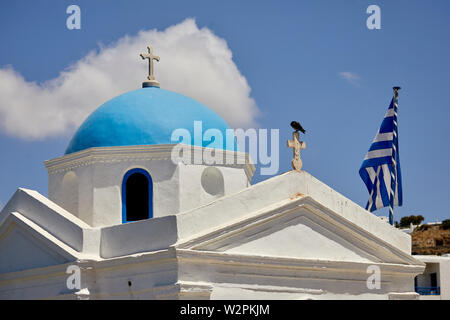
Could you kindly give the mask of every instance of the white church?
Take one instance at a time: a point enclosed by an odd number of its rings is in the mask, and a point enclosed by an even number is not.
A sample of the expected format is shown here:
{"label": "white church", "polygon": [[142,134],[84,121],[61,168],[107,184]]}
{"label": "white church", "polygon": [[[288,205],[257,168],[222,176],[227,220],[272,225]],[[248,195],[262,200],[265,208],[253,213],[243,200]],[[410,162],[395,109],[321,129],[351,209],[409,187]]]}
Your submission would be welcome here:
{"label": "white church", "polygon": [[[174,130],[181,127],[192,131],[194,121],[201,121],[204,130],[215,129],[223,133],[229,128],[226,122],[212,110],[191,98],[160,88],[153,75],[153,55],[149,46],[149,53],[141,56],[150,60],[150,75],[142,88],[121,95],[103,104],[88,117],[73,136],[63,156],[44,162],[49,175],[48,198],[35,191],[19,188],[0,213],[0,299],[333,299],[418,299],[419,295],[414,291],[414,277],[424,272],[425,264],[411,256],[411,236],[388,224],[301,169],[292,170],[251,186],[251,181],[255,168],[247,154],[225,146],[214,150],[236,161],[211,164],[184,159],[174,163],[172,154],[177,145],[171,139]],[[204,142],[193,139],[189,145],[193,156],[213,151]],[[304,146],[295,136],[290,145]]]}

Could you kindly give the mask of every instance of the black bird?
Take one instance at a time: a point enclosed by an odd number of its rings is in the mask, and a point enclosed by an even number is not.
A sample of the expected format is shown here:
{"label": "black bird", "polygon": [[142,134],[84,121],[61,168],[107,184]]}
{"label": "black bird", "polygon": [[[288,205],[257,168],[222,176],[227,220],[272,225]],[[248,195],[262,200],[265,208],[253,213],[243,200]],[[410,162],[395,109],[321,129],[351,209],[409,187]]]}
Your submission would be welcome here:
{"label": "black bird", "polygon": [[290,124],[293,129],[295,129],[296,133],[297,131],[301,131],[304,135],[306,131],[303,128],[300,123],[296,121],[292,121],[291,124]]}

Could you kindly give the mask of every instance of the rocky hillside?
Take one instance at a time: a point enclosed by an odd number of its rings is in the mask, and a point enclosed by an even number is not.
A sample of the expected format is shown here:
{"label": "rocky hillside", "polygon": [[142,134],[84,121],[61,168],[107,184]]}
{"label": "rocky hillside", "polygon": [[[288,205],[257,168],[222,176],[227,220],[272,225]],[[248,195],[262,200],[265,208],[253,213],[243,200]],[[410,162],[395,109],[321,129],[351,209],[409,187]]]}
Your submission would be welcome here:
{"label": "rocky hillside", "polygon": [[444,230],[443,225],[425,225],[418,226],[411,234],[412,240],[412,254],[427,255],[441,255],[450,253],[450,229]]}

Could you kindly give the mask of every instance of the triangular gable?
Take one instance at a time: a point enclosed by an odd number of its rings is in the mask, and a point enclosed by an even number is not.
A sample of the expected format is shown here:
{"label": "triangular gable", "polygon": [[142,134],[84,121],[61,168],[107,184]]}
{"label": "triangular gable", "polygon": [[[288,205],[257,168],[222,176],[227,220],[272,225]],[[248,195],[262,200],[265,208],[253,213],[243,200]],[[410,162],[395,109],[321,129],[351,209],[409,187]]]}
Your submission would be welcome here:
{"label": "triangular gable", "polygon": [[334,220],[343,221],[348,225],[352,225],[366,232],[367,237],[373,236],[386,242],[393,248],[403,251],[406,255],[410,255],[411,249],[411,241],[410,236],[382,221],[377,217],[304,171],[290,171],[251,186],[237,193],[228,195],[202,206],[176,215],[177,221],[178,236],[181,243],[198,237],[206,233],[211,232],[221,226],[226,226],[241,220],[247,216],[251,216],[288,201],[308,196],[320,206],[334,213]]}
{"label": "triangular gable", "polygon": [[280,202],[264,211],[260,211],[248,216],[233,224],[227,225],[178,245],[182,249],[223,252],[237,254],[322,260],[386,263],[407,264],[420,265],[421,263],[408,254],[396,248],[323,206],[310,197],[301,197],[296,199],[290,199]]}
{"label": "triangular gable", "polygon": [[222,248],[223,251],[236,254],[248,254],[266,256],[293,258],[344,261],[375,262],[380,259],[367,254],[341,237],[332,234],[328,229],[306,215],[298,215],[297,219],[293,219],[287,223],[272,229],[268,229],[259,234],[252,234],[249,238],[247,242],[232,245],[227,248]]}
{"label": "triangular gable", "polygon": [[65,263],[77,260],[77,253],[72,249],[23,216],[15,212],[9,215],[0,228],[0,273],[6,273],[26,270],[28,269],[46,267]]}
{"label": "triangular gable", "polygon": [[68,245],[73,249],[79,252],[83,251],[83,232],[91,227],[81,220],[42,195],[35,191],[19,188],[14,194],[5,207],[0,212],[0,227],[12,212],[18,212],[20,215],[34,223]]}

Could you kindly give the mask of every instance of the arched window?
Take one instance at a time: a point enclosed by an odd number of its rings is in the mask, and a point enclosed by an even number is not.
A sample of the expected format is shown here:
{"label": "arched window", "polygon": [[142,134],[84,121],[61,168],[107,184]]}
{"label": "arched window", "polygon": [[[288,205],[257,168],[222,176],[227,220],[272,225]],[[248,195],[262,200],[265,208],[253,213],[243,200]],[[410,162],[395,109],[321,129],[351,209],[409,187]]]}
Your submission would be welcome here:
{"label": "arched window", "polygon": [[122,223],[141,220],[148,219],[153,217],[153,190],[152,179],[148,172],[139,168],[128,170],[123,179],[122,188]]}

